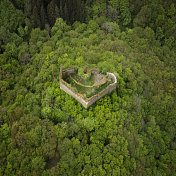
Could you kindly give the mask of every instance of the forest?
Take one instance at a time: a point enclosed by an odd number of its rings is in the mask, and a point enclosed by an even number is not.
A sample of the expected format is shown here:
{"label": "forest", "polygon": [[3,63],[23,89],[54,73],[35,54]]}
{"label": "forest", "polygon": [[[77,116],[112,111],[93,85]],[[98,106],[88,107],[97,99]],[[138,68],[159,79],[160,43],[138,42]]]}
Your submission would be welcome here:
{"label": "forest", "polygon": [[[71,0],[0,0],[0,176],[128,176],[176,176],[176,171],[176,0],[170,0]],[[99,68],[103,73],[110,72],[117,76],[117,89],[111,94],[103,97],[90,107],[86,109],[72,97],[60,89],[59,80],[59,73],[61,63],[64,68],[89,66]]]}

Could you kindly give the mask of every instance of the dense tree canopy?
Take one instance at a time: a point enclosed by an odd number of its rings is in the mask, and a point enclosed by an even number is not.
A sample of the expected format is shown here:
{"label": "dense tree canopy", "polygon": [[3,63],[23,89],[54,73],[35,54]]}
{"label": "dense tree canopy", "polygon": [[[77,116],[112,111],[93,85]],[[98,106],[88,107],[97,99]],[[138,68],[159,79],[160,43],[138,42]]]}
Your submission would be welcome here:
{"label": "dense tree canopy", "polygon": [[[45,176],[54,175],[74,175],[87,176],[95,175],[99,176],[115,175],[148,175],[176,175],[176,70],[176,2],[171,0],[165,1],[159,0],[155,1],[123,0],[68,0],[64,1],[46,0],[29,1],[15,0],[0,0],[0,8],[0,127],[0,175],[8,176],[13,175],[41,175]],[[92,67],[97,67],[104,72],[113,72],[117,78],[117,89],[110,95],[106,95],[86,110],[78,102],[59,88],[59,68],[62,63],[64,68],[88,65]]]}

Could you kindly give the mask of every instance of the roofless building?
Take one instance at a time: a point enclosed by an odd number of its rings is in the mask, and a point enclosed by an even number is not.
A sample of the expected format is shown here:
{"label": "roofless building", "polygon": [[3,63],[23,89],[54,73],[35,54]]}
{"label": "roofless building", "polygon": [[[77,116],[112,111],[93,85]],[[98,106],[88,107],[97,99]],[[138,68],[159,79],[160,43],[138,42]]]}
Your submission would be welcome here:
{"label": "roofless building", "polygon": [[116,76],[112,73],[107,72],[106,75],[101,73],[99,69],[87,67],[80,67],[70,68],[63,70],[63,68],[61,64],[60,73],[60,88],[73,97],[78,101],[86,108],[87,108],[98,100],[105,95],[110,93],[115,90],[117,85],[117,81]]}

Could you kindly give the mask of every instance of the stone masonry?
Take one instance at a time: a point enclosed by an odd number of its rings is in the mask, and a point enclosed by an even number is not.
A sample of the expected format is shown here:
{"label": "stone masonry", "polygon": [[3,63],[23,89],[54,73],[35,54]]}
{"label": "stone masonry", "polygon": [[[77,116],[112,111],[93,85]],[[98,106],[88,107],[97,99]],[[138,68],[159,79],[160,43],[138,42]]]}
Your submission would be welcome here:
{"label": "stone masonry", "polygon": [[[104,89],[97,94],[89,98],[85,99],[83,96],[83,95],[73,92],[71,88],[62,78],[62,74],[63,70],[61,65],[60,74],[60,89],[63,90],[67,93],[73,97],[78,101],[86,108],[88,108],[90,106],[102,97],[107,94],[109,94],[114,90],[115,90],[117,85],[117,81],[116,76],[112,73],[107,72],[107,76],[113,80],[113,83],[109,85]],[[74,69],[68,69],[63,71],[66,71],[64,72],[70,71],[74,71]]]}

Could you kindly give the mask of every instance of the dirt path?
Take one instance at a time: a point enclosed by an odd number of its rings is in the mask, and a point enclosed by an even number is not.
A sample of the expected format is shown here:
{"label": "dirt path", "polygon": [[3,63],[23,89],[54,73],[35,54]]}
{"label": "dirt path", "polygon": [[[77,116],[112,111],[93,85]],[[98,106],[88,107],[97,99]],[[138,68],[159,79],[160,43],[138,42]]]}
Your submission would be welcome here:
{"label": "dirt path", "polygon": [[72,77],[70,76],[71,79],[77,84],[84,87],[91,88],[102,85],[102,84],[106,83],[107,80],[106,77],[99,74],[97,74],[94,79],[95,83],[91,86],[87,85],[85,85],[77,81]]}

